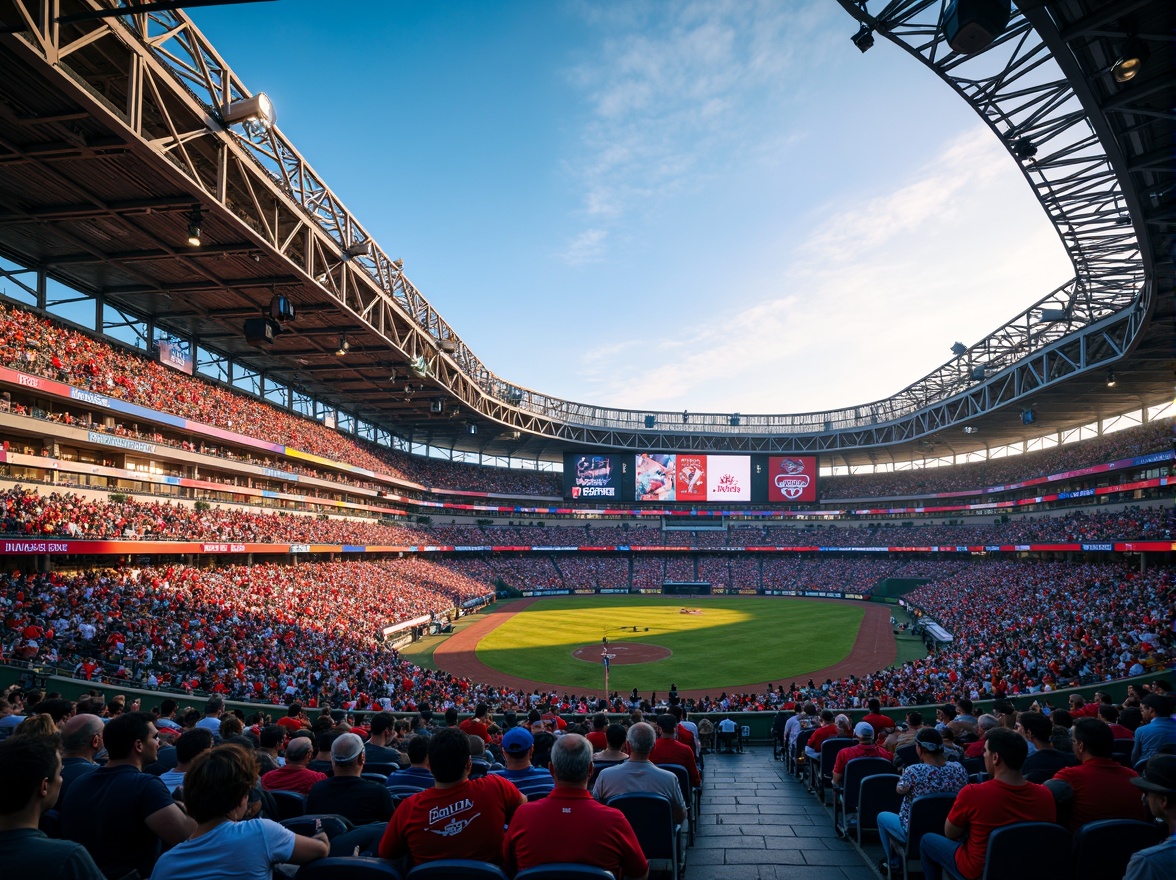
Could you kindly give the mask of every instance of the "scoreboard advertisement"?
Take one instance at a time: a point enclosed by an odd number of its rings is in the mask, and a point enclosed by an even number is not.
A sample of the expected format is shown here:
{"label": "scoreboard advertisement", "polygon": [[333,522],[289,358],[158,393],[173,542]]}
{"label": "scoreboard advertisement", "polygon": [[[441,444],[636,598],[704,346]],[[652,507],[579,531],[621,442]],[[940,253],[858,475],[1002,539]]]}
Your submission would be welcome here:
{"label": "scoreboard advertisement", "polygon": [[650,503],[696,503],[721,504],[779,503],[816,503],[818,475],[816,456],[718,455],[687,453],[651,453],[631,454],[580,452],[564,454],[564,497],[570,500],[631,501]]}

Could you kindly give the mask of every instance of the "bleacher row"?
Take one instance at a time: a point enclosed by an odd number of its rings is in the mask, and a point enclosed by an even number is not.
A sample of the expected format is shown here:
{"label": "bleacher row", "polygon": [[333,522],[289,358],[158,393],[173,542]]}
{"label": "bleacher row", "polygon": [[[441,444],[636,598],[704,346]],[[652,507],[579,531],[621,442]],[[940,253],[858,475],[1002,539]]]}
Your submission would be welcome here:
{"label": "bleacher row", "polygon": [[[54,380],[211,426],[263,438],[279,438],[295,449],[426,487],[517,496],[559,497],[562,487],[559,474],[472,465],[406,454],[335,431],[312,419],[299,416],[218,384],[172,370],[133,350],[121,348],[14,305],[0,304],[0,366]],[[884,473],[826,477],[820,483],[823,500],[913,497],[939,493],[972,492],[1123,459],[1172,447],[1172,419],[1164,419],[1097,438],[1005,458],[953,466]],[[267,466],[278,463],[269,456],[209,446],[197,439],[172,439],[148,426],[144,434],[136,426],[118,425],[121,434]],[[325,478],[341,484],[377,489],[379,484],[340,472],[283,459],[280,467],[294,473]],[[38,414],[61,424],[76,424],[76,419],[66,409]],[[32,415],[32,409],[18,402],[11,405],[18,414]]]}

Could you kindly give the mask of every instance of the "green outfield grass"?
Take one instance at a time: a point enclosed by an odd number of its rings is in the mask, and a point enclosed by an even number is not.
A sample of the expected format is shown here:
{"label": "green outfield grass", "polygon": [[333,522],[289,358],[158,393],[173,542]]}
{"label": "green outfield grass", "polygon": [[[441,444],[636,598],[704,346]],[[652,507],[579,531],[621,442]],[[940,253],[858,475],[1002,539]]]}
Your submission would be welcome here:
{"label": "green outfield grass", "polygon": [[[662,646],[674,652],[671,657],[653,663],[611,666],[609,686],[613,690],[665,691],[672,682],[682,689],[732,690],[743,684],[771,681],[788,684],[793,677],[832,665],[849,655],[865,612],[860,606],[781,598],[715,597],[596,596],[541,599],[487,634],[478,645],[477,656],[483,663],[500,672],[577,689],[600,689],[603,684],[602,663],[577,660],[571,654],[584,644],[599,645],[606,628],[610,642],[631,641]],[[649,627],[649,632],[617,632],[621,626]],[[701,607],[702,615],[680,614],[681,607]]]}

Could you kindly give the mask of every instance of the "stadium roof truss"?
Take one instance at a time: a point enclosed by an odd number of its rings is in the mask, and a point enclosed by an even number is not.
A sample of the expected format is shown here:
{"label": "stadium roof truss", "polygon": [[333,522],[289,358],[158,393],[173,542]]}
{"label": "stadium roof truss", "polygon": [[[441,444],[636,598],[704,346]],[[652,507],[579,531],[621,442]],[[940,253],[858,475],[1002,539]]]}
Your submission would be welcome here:
{"label": "stadium roof truss", "polygon": [[[855,19],[895,42],[931,69],[968,101],[1017,159],[1073,261],[1077,275],[951,361],[886,400],[834,411],[792,415],[672,414],[606,408],[562,400],[501,380],[479,360],[276,127],[225,124],[224,109],[252,95],[190,20],[179,10],[96,18],[86,14],[126,5],[112,0],[6,0],[0,11],[0,104],[0,249],[177,334],[296,387],[317,387],[343,408],[412,440],[497,450],[529,447],[535,455],[555,455],[568,446],[825,453],[858,463],[879,446],[923,451],[932,438],[965,452],[1025,437],[1019,409],[1030,404],[1059,429],[1171,397],[1172,115],[1171,44],[1158,5],[1131,0],[1025,3],[991,47],[972,57],[950,51],[941,26],[942,0],[872,3],[837,0]],[[1116,92],[1099,92],[1126,18],[1141,15],[1168,40],[1142,81]],[[271,350],[248,347],[239,328],[281,289],[300,310],[295,332],[280,334]],[[203,210],[206,244],[198,249],[177,246],[193,203]],[[1110,364],[1122,373],[1130,392],[1094,403],[1084,393],[1101,387]],[[345,363],[331,356],[341,332],[352,346]],[[984,425],[984,437],[963,436],[963,424]],[[467,436],[470,423],[485,426],[481,437]]]}

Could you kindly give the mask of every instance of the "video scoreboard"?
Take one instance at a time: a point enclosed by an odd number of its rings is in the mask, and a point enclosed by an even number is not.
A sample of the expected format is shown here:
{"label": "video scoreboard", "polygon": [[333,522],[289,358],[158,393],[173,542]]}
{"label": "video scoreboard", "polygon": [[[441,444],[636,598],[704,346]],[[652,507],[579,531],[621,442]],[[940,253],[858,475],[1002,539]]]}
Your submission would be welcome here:
{"label": "video scoreboard", "polygon": [[564,454],[564,498],[575,501],[735,504],[746,503],[811,503],[817,501],[817,458],[812,456],[744,455],[714,455],[687,453],[652,453],[575,452]]}

